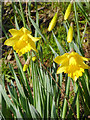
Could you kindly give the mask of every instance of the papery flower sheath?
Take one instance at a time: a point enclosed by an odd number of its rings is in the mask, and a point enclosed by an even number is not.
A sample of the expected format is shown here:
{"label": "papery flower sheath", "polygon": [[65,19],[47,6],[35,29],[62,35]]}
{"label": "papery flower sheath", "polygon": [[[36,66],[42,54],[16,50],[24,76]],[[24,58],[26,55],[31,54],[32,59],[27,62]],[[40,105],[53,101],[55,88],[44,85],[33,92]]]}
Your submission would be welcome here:
{"label": "papery flower sheath", "polygon": [[86,61],[90,60],[90,58],[86,58],[81,56],[77,53],[76,52],[73,52],[69,53],[65,53],[64,55],[58,56],[53,60],[58,64],[61,64],[59,68],[57,70],[57,74],[64,72],[64,73],[68,73],[69,78],[70,77],[75,81],[80,77],[78,76],[82,76],[82,74],[84,71],[84,69],[89,69],[90,67],[83,62]]}
{"label": "papery flower sheath", "polygon": [[12,37],[6,40],[4,44],[10,46],[12,46],[15,51],[20,55],[21,55],[31,50],[31,49],[35,51],[37,51],[35,46],[35,42],[39,40],[41,38],[37,37],[34,37],[32,36],[30,31],[23,27],[19,30],[14,29],[10,29],[9,31],[12,35]]}

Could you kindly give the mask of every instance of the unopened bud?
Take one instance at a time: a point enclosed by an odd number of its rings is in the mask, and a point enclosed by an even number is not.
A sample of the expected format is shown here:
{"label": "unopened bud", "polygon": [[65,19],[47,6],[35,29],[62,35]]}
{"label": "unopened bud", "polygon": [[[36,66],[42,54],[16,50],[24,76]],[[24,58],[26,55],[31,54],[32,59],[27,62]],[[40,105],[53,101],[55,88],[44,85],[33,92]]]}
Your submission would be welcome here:
{"label": "unopened bud", "polygon": [[25,63],[23,69],[24,73],[26,71],[29,65],[30,61],[30,56]]}
{"label": "unopened bud", "polygon": [[64,20],[67,20],[69,16],[71,11],[72,3],[70,3],[67,8],[64,16]]}
{"label": "unopened bud", "polygon": [[48,29],[48,31],[50,31],[55,27],[57,18],[57,14],[56,12],[50,23]]}
{"label": "unopened bud", "polygon": [[23,71],[25,72],[27,70],[28,66],[27,64],[24,64]]}
{"label": "unopened bud", "polygon": [[36,59],[36,56],[35,56],[33,57],[32,58],[33,63]]}
{"label": "unopened bud", "polygon": [[68,31],[67,37],[67,41],[68,43],[72,42],[73,36],[73,23],[71,23]]}

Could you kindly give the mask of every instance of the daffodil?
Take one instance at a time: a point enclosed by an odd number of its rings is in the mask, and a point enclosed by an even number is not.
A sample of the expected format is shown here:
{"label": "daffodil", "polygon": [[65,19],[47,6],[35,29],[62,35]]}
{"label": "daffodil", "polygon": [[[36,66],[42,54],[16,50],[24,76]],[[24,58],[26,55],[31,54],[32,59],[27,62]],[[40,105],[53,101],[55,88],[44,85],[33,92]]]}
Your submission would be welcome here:
{"label": "daffodil", "polygon": [[57,74],[64,72],[64,73],[68,73],[69,78],[70,77],[75,81],[80,77],[78,76],[82,76],[82,74],[84,71],[84,69],[89,69],[90,67],[84,63],[84,61],[88,61],[90,58],[86,58],[81,56],[77,53],[73,51],[70,53],[65,53],[65,54],[61,56],[57,56],[54,60],[57,64],[61,64],[59,68],[57,70]]}
{"label": "daffodil", "polygon": [[4,44],[10,46],[12,46],[15,51],[20,55],[21,55],[31,50],[31,49],[35,51],[37,51],[35,46],[35,42],[39,40],[41,38],[37,37],[39,38],[35,37],[32,36],[30,31],[23,27],[19,30],[14,29],[10,29],[9,31],[12,35],[12,37],[6,40]]}

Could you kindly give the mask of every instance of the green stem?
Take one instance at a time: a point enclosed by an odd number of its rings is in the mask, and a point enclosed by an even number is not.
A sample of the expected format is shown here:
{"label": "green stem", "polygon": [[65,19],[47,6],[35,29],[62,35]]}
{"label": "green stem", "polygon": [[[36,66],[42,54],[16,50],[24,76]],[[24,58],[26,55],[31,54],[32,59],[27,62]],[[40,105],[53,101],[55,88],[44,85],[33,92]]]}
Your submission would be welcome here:
{"label": "green stem", "polygon": [[79,94],[78,87],[78,83],[76,81],[76,86],[77,98],[76,102],[77,114],[77,119],[81,118],[80,117],[80,113],[79,102]]}
{"label": "green stem", "polygon": [[74,2],[74,6],[75,16],[77,28],[78,39],[77,40],[78,44],[80,47],[81,49],[81,43],[80,34],[78,21],[78,14],[76,10],[76,6]]}
{"label": "green stem", "polygon": [[21,0],[19,0],[19,3],[21,11],[22,19],[24,27],[26,27],[25,18],[24,19],[24,14],[21,2]]}
{"label": "green stem", "polygon": [[[65,118],[67,109],[67,102],[65,98],[63,108],[62,118]],[[69,94],[70,82],[70,78],[68,76],[68,79],[66,89],[66,95],[68,98]]]}

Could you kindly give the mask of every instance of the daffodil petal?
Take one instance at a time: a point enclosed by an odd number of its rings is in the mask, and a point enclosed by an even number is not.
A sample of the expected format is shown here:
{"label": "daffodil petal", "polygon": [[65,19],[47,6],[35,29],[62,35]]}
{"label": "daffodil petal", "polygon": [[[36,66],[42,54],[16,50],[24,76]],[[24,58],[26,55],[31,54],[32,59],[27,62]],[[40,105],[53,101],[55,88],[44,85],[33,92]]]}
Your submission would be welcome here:
{"label": "daffodil petal", "polygon": [[33,50],[37,51],[35,45],[34,41],[33,41],[30,39],[29,41],[30,45]]}
{"label": "daffodil petal", "polygon": [[28,34],[29,39],[30,38],[35,42],[41,39],[39,38],[41,37],[33,37],[32,35]]}
{"label": "daffodil petal", "polygon": [[17,42],[18,42],[19,37],[15,36],[16,37],[12,37],[8,39],[4,42],[4,45],[12,46]]}
{"label": "daffodil petal", "polygon": [[21,31],[26,34],[31,34],[31,31],[27,30],[27,29],[23,27],[18,31]]}
{"label": "daffodil petal", "polygon": [[61,73],[65,71],[66,67],[62,67],[60,66],[57,70],[57,74]]}
{"label": "daffodil petal", "polygon": [[85,61],[89,61],[90,59],[90,58],[80,57]]}
{"label": "daffodil petal", "polygon": [[10,29],[9,31],[12,35],[13,36],[20,34],[19,30],[14,29]]}
{"label": "daffodil petal", "polygon": [[65,59],[68,54],[69,53],[65,53],[65,54],[61,56],[57,56],[54,60],[54,62],[58,63],[56,64],[61,64],[62,61],[65,60]]}

